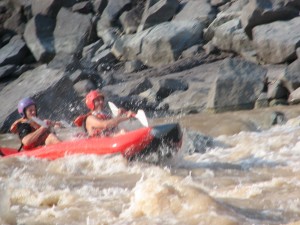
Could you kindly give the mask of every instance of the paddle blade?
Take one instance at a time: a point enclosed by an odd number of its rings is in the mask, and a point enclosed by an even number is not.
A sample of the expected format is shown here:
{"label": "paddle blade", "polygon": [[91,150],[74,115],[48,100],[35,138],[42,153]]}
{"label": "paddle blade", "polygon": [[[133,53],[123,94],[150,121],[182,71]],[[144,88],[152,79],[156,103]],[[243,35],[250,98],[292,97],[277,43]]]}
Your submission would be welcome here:
{"label": "paddle blade", "polygon": [[108,104],[112,113],[113,117],[116,117],[118,114],[119,110],[117,106],[113,103],[112,102],[108,102]]}
{"label": "paddle blade", "polygon": [[148,119],[147,118],[144,111],[140,109],[135,116],[135,118],[137,118],[143,126],[148,127],[149,127]]}
{"label": "paddle blade", "polygon": [[[147,117],[146,116],[144,111],[142,110],[138,110],[137,114],[134,117],[139,120],[142,125],[146,127],[148,127],[149,126]],[[116,117],[118,115],[119,111],[118,107],[113,103],[112,102],[108,102],[108,104],[111,110],[114,117]]]}

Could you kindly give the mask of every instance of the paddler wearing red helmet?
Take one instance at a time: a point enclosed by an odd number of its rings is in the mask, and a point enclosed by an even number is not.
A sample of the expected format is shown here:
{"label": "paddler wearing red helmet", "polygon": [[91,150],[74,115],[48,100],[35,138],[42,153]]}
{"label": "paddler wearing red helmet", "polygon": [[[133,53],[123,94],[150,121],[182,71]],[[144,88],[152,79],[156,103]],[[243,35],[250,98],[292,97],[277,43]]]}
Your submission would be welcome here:
{"label": "paddler wearing red helmet", "polygon": [[103,93],[97,90],[91,90],[86,96],[85,102],[87,107],[92,111],[87,115],[83,124],[84,127],[90,137],[101,136],[109,136],[116,133],[115,129],[118,125],[118,124],[131,118],[135,114],[131,111],[120,110],[118,115],[113,118],[105,113],[104,114],[105,101],[105,97]]}
{"label": "paddler wearing red helmet", "polygon": [[[13,133],[18,134],[19,137],[22,143],[23,150],[29,150],[39,146],[52,144],[57,143],[61,141],[56,135],[50,132],[48,127],[42,126],[33,119],[37,117],[37,112],[36,103],[30,98],[24,98],[18,102],[18,111],[21,117],[21,118],[17,120],[11,125],[10,130]],[[44,121],[48,126],[55,123],[49,120]]]}

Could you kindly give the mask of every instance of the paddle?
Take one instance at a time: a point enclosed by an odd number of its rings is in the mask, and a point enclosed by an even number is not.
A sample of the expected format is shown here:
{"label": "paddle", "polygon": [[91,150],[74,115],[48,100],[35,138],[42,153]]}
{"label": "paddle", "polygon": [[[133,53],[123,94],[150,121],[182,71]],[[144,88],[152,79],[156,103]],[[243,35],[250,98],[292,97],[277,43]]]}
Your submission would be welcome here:
{"label": "paddle", "polygon": [[45,128],[46,128],[50,127],[46,124],[46,122],[36,117],[33,117],[30,119],[39,125]]}
{"label": "paddle", "polygon": [[[46,124],[46,122],[36,117],[32,117],[31,120],[35,122],[41,126],[46,128],[50,127]],[[65,121],[64,120],[60,120],[62,121],[59,121],[63,127],[67,128],[71,128],[72,126]]]}
{"label": "paddle", "polygon": [[[147,127],[149,126],[147,117],[146,116],[144,111],[140,109],[139,109],[135,115],[133,116],[137,119],[138,119],[143,126]],[[113,103],[112,102],[108,102],[108,104],[112,112],[113,116],[117,116],[119,112],[119,108]]]}

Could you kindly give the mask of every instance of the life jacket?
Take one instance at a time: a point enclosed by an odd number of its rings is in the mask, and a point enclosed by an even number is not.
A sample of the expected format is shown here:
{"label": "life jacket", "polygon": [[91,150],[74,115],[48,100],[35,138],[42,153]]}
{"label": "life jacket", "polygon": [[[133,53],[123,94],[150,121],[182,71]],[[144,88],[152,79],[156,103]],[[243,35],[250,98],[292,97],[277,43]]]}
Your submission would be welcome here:
{"label": "life jacket", "polygon": [[[83,115],[78,116],[73,122],[76,126],[83,127],[86,132],[87,132],[86,125],[86,120],[88,116],[92,115],[96,117],[101,120],[106,120],[111,119],[111,116],[102,112],[97,112],[93,111]],[[114,130],[110,129],[104,129],[106,130],[100,129],[94,129],[93,134],[89,136],[91,137],[108,136],[109,136],[113,133],[112,131]]]}
{"label": "life jacket", "polygon": [[92,114],[92,112],[88,112],[90,113],[80,115],[77,117],[76,118],[73,122],[74,124],[75,125],[79,127],[80,127],[84,126],[85,127],[84,125],[86,120],[88,116]]}
{"label": "life jacket", "polygon": [[[25,118],[20,118],[13,123],[10,128],[10,131],[15,134],[18,134],[18,125],[21,123],[25,123],[29,124],[32,130],[32,132],[34,132],[41,127],[40,126],[40,125],[36,123]],[[30,144],[31,145],[22,145],[22,148],[25,150],[29,150],[36,147],[41,145],[41,143],[45,143],[46,138],[47,138],[49,134],[48,132],[40,136],[39,140],[35,142]]]}

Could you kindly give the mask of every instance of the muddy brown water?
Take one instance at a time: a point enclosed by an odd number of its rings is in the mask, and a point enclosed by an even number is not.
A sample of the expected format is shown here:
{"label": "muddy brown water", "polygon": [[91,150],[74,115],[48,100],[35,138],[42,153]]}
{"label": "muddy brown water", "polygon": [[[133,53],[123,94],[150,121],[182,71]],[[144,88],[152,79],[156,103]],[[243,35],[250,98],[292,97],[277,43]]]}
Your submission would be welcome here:
{"label": "muddy brown water", "polygon": [[[200,115],[193,115],[152,120],[150,124],[179,121],[183,129],[198,131],[228,145],[229,147],[214,147],[203,153],[186,154],[183,149],[170,160],[158,165],[137,161],[129,162],[120,155],[97,156],[91,155],[70,156],[52,161],[29,158],[0,158],[0,224],[22,224],[26,225],[43,224],[97,225],[102,224],[136,224],[141,225],[164,224],[168,225],[181,224],[194,225],[231,224],[300,224],[300,127],[299,106],[290,106],[217,114],[204,113]],[[270,126],[273,111],[285,112],[287,123],[280,125]],[[19,141],[10,135],[1,135],[1,144],[17,146]],[[59,135],[72,136],[71,131],[63,130]]]}

